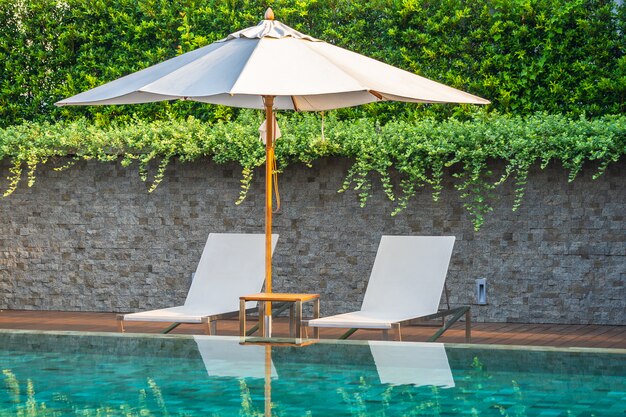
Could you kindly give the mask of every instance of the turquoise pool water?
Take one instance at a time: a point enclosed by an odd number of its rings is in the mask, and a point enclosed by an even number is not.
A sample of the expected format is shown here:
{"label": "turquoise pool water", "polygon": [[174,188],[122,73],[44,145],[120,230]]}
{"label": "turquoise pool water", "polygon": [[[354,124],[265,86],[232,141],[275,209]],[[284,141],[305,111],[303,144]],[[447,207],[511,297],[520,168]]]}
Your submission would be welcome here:
{"label": "turquoise pool water", "polygon": [[0,332],[0,416],[264,416],[268,405],[275,416],[600,416],[626,416],[626,355],[625,351],[515,349],[478,346],[376,342],[325,342],[303,347],[240,345],[238,338],[218,337],[140,337],[96,334],[82,335],[18,332]]}

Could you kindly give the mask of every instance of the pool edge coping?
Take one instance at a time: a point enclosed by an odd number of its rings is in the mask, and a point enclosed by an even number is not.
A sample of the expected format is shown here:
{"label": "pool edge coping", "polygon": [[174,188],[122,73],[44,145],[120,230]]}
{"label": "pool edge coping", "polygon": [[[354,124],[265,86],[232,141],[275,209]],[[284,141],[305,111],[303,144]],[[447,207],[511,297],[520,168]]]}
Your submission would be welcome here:
{"label": "pool edge coping", "polygon": [[[410,341],[353,340],[320,339],[316,343],[326,344],[367,345],[371,343],[385,345],[419,344],[428,345],[441,345],[456,349],[484,349],[507,350],[542,351],[577,353],[598,353],[626,355],[626,348],[570,347],[526,345],[481,344],[463,343],[416,342]],[[116,337],[125,338],[172,339],[212,338],[218,340],[237,340],[243,343],[244,339],[238,336],[215,335],[171,334],[137,333],[97,332],[50,330],[4,329],[0,329],[0,334],[22,334],[45,335],[74,336]],[[271,338],[264,341],[273,343],[277,346],[294,346],[293,339],[283,338]]]}

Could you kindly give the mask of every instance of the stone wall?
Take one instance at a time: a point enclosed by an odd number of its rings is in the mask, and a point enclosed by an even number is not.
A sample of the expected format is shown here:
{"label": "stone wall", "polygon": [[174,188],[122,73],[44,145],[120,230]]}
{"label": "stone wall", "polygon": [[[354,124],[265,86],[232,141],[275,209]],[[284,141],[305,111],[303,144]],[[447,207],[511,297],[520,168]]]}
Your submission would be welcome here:
{"label": "stone wall", "polygon": [[[273,222],[280,238],[274,257],[274,291],[321,292],[323,315],[359,308],[381,234],[455,235],[457,239],[448,277],[452,305],[474,303],[475,278],[488,278],[488,306],[472,306],[474,320],[537,323],[626,324],[626,160],[615,164],[598,180],[590,179],[595,170],[588,166],[573,183],[568,183],[566,171],[557,166],[533,170],[529,177],[527,194],[518,212],[512,212],[512,185],[500,188],[497,204],[480,231],[476,233],[448,178],[439,203],[432,202],[429,189],[421,192],[411,202],[407,210],[391,218],[392,206],[376,183],[373,197],[364,209],[359,206],[354,192],[337,193],[351,161],[329,158],[316,162],[312,168],[292,166],[280,178],[282,209]],[[151,194],[133,169],[110,163],[82,162],[62,173],[42,166],[32,189],[23,183],[12,196],[0,200],[0,309],[103,311],[134,311],[182,304],[209,231],[263,233],[263,186],[260,172],[245,203],[235,206],[239,187],[239,168],[235,165],[220,165],[204,160],[193,163],[171,165],[163,183]],[[2,177],[9,175],[6,161],[0,167]]]}

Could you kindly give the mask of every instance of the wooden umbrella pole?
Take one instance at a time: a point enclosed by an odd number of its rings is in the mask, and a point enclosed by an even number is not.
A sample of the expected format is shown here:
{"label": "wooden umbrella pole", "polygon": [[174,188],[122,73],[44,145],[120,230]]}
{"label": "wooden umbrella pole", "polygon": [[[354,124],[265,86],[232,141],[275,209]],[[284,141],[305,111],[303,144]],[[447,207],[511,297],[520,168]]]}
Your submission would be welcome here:
{"label": "wooden umbrella pole", "polygon": [[[266,162],[265,195],[266,199],[265,216],[265,292],[272,293],[272,205],[273,201],[272,194],[272,184],[273,174],[272,170],[274,155],[274,146],[273,139],[274,135],[273,108],[274,96],[263,96],[265,108],[266,118]],[[266,321],[265,325],[266,336],[271,336],[271,316],[272,312],[271,303],[267,303],[264,320]]]}

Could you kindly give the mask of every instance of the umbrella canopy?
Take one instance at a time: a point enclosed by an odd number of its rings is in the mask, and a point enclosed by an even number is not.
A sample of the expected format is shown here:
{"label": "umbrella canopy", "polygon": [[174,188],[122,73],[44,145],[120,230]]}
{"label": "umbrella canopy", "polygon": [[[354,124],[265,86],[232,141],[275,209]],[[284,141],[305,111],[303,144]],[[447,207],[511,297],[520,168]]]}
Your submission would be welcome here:
{"label": "umbrella canopy", "polygon": [[167,100],[182,99],[238,107],[264,109],[262,96],[274,96],[274,109],[304,111],[319,111],[352,106],[379,101],[389,100],[422,103],[458,103],[487,104],[489,101],[305,35],[277,21],[267,19],[254,26],[232,34],[224,39],[58,102],[57,105],[94,105],[143,103]]}
{"label": "umbrella canopy", "polygon": [[[257,25],[231,34],[222,40],[155,65],[58,102],[57,106],[76,105],[98,105],[143,103],[179,99],[246,108],[265,109],[266,120],[274,121],[273,110],[320,111],[388,100],[421,103],[453,103],[488,104],[489,101],[305,35],[275,20],[272,10],[268,9],[263,20]],[[272,181],[274,158],[274,123],[267,123],[266,134],[266,291],[271,293],[272,283],[271,265]],[[272,307],[266,309],[268,323]]]}

